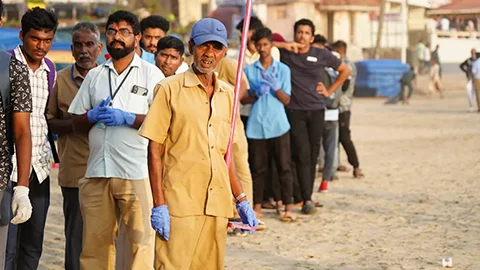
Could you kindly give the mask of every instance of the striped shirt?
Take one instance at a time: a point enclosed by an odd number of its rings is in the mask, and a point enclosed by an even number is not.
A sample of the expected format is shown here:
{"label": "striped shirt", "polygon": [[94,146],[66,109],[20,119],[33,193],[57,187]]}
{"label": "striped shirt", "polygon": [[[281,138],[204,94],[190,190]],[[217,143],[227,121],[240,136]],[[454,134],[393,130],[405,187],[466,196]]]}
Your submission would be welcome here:
{"label": "striped shirt", "polygon": [[[32,140],[32,153],[31,164],[41,184],[49,175],[50,171],[51,148],[48,142],[47,137],[48,129],[45,114],[49,92],[47,74],[50,70],[43,59],[39,68],[35,72],[30,68],[21,50],[20,46],[17,46],[14,51],[15,53],[15,58],[25,64],[28,68],[32,99],[32,112],[30,115],[30,124]],[[17,182],[17,166],[15,154],[12,158],[13,166],[12,181]]]}

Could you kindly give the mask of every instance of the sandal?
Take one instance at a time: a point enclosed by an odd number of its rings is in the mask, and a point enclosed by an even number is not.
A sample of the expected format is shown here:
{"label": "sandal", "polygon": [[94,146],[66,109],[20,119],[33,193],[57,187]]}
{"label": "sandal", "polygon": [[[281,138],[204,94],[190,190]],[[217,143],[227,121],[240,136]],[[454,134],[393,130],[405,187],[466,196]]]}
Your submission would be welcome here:
{"label": "sandal", "polygon": [[343,165],[339,165],[337,169],[337,171],[342,172],[349,172],[350,170],[350,169]]}
{"label": "sandal", "polygon": [[354,168],[353,174],[354,178],[361,178],[365,177],[365,176],[360,168],[356,168],[355,170]]}
{"label": "sandal", "polygon": [[281,219],[282,222],[293,222],[297,220],[296,215],[291,212],[285,212]]}

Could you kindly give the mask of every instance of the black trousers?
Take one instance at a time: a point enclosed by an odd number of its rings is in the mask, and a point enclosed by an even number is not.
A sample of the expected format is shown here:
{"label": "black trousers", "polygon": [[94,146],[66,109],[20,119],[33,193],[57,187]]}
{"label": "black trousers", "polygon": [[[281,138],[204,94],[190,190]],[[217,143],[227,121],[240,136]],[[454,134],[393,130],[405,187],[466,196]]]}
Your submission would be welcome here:
{"label": "black trousers", "polygon": [[[296,168],[296,174],[302,198],[304,202],[311,201],[312,199],[313,188],[316,172],[316,166],[320,149],[320,142],[324,127],[325,110],[314,110],[308,111],[287,109],[287,113],[291,127],[290,133],[291,135],[291,143],[292,159]],[[297,203],[297,198],[294,199]]]}
{"label": "black trousers", "polygon": [[290,136],[288,132],[283,135],[275,138],[262,140],[250,139],[250,143],[252,147],[252,175],[254,191],[254,204],[261,204],[263,201],[265,184],[269,175],[269,166],[271,158],[270,157],[274,158],[281,185],[281,199],[285,205],[292,203],[292,196],[293,178],[290,160],[291,160],[290,145]]}
{"label": "black trousers", "polygon": [[48,177],[40,184],[34,169],[30,176],[29,190],[29,196],[33,209],[32,216],[27,222],[17,225],[10,224],[8,231],[7,246],[5,268],[7,270],[30,270],[37,269],[42,252],[45,226],[50,200],[50,178]]}
{"label": "black trousers", "polygon": [[348,158],[348,162],[355,168],[359,168],[359,163],[357,153],[355,147],[351,138],[350,124],[351,112],[347,111],[339,114],[339,140],[346,152]]}
{"label": "black trousers", "polygon": [[81,214],[79,200],[79,188],[73,188],[61,187],[63,198],[63,211],[65,219],[65,224],[64,229],[66,242],[65,253],[65,270],[80,270],[80,257],[82,246],[83,220]]}

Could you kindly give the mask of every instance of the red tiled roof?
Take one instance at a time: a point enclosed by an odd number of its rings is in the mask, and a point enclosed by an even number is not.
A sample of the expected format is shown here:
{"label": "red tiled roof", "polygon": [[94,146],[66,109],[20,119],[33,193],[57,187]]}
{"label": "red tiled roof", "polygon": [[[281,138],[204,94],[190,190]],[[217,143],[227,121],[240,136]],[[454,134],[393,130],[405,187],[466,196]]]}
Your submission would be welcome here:
{"label": "red tiled roof", "polygon": [[452,3],[441,6],[434,10],[459,10],[476,9],[480,9],[480,0],[453,0]]}
{"label": "red tiled roof", "polygon": [[378,6],[379,4],[379,0],[320,0],[319,3],[321,5],[333,5],[338,6],[336,5],[356,6]]}

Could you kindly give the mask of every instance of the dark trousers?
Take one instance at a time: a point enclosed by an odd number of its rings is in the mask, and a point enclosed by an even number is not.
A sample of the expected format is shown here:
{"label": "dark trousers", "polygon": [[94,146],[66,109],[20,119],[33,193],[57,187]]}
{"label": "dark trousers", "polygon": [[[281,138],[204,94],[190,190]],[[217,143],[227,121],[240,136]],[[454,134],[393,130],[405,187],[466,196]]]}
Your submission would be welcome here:
{"label": "dark trousers", "polygon": [[295,164],[296,170],[296,174],[302,198],[304,202],[311,201],[313,191],[313,187],[316,174],[316,166],[320,149],[320,142],[324,127],[325,110],[314,110],[308,111],[287,109],[287,113],[291,128],[290,132],[291,138],[291,143],[292,159]]}
{"label": "dark trousers", "polygon": [[339,114],[339,140],[346,152],[348,158],[348,162],[355,168],[359,168],[359,163],[357,153],[355,147],[351,138],[350,124],[351,112],[347,111]]}
{"label": "dark trousers", "polygon": [[34,169],[30,175],[29,190],[29,196],[33,209],[32,215],[30,219],[24,223],[18,225],[10,224],[8,232],[7,246],[5,270],[32,270],[37,269],[42,252],[45,225],[50,201],[50,180],[48,176],[40,185]]}
{"label": "dark trousers", "polygon": [[65,270],[80,270],[80,256],[82,248],[82,243],[83,221],[81,214],[79,202],[79,188],[71,188],[61,187],[63,198],[63,211],[65,219],[65,229],[64,227],[66,243],[65,252]]}
{"label": "dark trousers", "polygon": [[292,192],[293,177],[291,168],[290,137],[288,132],[283,135],[275,138],[262,140],[250,139],[250,143],[252,147],[252,175],[254,191],[254,204],[260,204],[263,202],[264,188],[269,176],[269,164],[272,156],[274,158],[281,185],[281,199],[285,205],[292,203]]}

